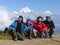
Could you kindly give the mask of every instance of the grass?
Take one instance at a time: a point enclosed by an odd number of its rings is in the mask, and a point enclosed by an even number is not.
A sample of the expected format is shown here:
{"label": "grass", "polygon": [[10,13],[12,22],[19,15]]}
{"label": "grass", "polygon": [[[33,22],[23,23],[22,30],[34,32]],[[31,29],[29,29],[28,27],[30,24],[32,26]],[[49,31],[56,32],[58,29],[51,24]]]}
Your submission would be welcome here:
{"label": "grass", "polygon": [[5,33],[1,31],[0,32],[0,39],[9,39],[9,40],[13,38],[8,34],[10,33]]}
{"label": "grass", "polygon": [[12,37],[8,34],[4,34],[4,32],[1,36],[0,34],[0,39],[11,39]]}

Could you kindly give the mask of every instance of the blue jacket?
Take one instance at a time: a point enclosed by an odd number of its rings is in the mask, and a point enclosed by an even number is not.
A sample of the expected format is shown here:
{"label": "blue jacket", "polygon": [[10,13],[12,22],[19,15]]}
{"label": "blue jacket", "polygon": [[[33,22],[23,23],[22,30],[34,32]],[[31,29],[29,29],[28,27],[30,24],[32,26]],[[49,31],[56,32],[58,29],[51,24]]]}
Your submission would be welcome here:
{"label": "blue jacket", "polygon": [[33,29],[34,28],[32,23],[30,26],[25,25],[25,30],[28,31],[29,29]]}
{"label": "blue jacket", "polygon": [[[9,30],[13,30],[11,29],[14,28],[16,29],[17,25],[17,22],[15,21],[9,26]],[[22,23],[22,29],[21,27],[22,33],[23,36],[24,34],[24,29],[25,25],[26,24]]]}

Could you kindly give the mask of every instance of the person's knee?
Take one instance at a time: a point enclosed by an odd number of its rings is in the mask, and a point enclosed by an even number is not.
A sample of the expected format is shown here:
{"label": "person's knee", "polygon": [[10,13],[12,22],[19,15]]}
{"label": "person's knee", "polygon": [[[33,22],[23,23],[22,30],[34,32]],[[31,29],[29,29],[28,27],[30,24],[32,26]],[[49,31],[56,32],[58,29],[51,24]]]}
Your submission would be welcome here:
{"label": "person's knee", "polygon": [[24,30],[24,34],[26,32],[25,28]]}
{"label": "person's knee", "polygon": [[54,32],[54,30],[51,30],[50,33],[53,34]]}
{"label": "person's knee", "polygon": [[32,34],[33,29],[31,28],[27,30],[29,31],[27,32],[31,32]]}
{"label": "person's knee", "polygon": [[37,36],[37,32],[34,28],[33,33],[35,37]]}
{"label": "person's knee", "polygon": [[30,28],[28,29],[31,31],[34,29]]}
{"label": "person's knee", "polygon": [[27,31],[28,30],[24,29],[24,37],[28,36],[27,35]]}
{"label": "person's knee", "polygon": [[12,30],[17,30],[14,28],[12,28]]}

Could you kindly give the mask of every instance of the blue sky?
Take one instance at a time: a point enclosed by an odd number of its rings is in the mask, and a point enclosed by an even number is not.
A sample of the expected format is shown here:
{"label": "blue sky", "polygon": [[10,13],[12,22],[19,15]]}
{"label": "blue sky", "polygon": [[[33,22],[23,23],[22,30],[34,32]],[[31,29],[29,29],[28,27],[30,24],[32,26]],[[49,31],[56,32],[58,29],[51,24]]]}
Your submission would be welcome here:
{"label": "blue sky", "polygon": [[37,11],[41,11],[48,10],[56,14],[60,14],[60,5],[59,7],[60,3],[60,0],[0,0],[0,6],[3,6],[8,7],[6,8],[10,11],[17,11],[21,9],[21,8],[28,7],[32,9],[33,10]]}
{"label": "blue sky", "polygon": [[[9,26],[12,22],[14,20],[21,14],[22,14],[24,18],[24,20],[25,22],[27,18],[36,19],[38,15],[39,17],[40,15],[44,17],[46,17],[44,16],[50,15],[54,21],[56,25],[56,29],[60,30],[58,29],[60,29],[60,21],[57,19],[60,19],[60,0],[0,0],[0,19],[1,17],[0,22],[0,29],[4,29],[4,28]],[[33,11],[33,12],[30,11],[34,10]],[[23,13],[21,13],[21,12],[22,12]],[[29,14],[29,12],[30,12],[30,13]],[[52,14],[54,15],[51,15]],[[4,15],[5,15],[5,16],[4,17]],[[46,18],[44,18],[44,19],[45,19]],[[13,20],[12,21],[12,19],[13,19]],[[7,21],[7,22],[6,23],[6,21]],[[58,32],[60,33],[59,31]]]}

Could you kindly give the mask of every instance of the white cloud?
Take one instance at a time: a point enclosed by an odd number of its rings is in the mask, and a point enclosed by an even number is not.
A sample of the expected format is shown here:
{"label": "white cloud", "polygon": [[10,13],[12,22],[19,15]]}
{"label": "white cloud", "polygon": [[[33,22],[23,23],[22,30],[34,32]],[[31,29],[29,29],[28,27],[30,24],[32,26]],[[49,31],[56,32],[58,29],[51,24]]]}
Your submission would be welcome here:
{"label": "white cloud", "polygon": [[27,18],[34,19],[35,19],[39,16],[42,16],[45,20],[45,18],[47,15],[51,16],[54,21],[56,25],[56,29],[58,29],[59,28],[60,30],[60,21],[58,20],[60,17],[60,16],[55,15],[54,16],[52,12],[48,10],[48,11],[37,12],[32,10],[28,7],[23,8],[21,9],[17,12],[18,11],[13,11],[9,12],[6,8],[7,7],[1,6],[0,7],[0,30],[3,30],[4,28],[9,26],[13,21],[17,19],[19,15],[22,15],[24,18],[24,22],[25,22]]}
{"label": "white cloud", "polygon": [[48,16],[52,15],[52,12],[48,10],[46,11],[41,12],[37,12],[32,10],[28,7],[23,7],[25,8],[20,9],[19,14],[23,16],[24,18],[24,20],[25,22],[27,18],[36,19],[37,16],[44,16],[42,17],[46,16],[50,15]]}
{"label": "white cloud", "polygon": [[11,22],[8,14],[7,11],[6,7],[0,6],[0,29],[2,29],[6,27],[8,27]]}
{"label": "white cloud", "polygon": [[18,14],[18,12],[17,11],[13,11],[14,14]]}
{"label": "white cloud", "polygon": [[48,16],[52,15],[52,12],[48,10],[46,11],[41,12],[41,14]]}
{"label": "white cloud", "polygon": [[53,13],[47,10],[45,13],[46,14],[51,15]]}
{"label": "white cloud", "polygon": [[30,13],[32,11],[29,7],[25,7],[25,8],[20,9],[20,13]]}
{"label": "white cloud", "polygon": [[[0,29],[4,29],[4,28],[9,26],[13,21],[17,19],[19,15],[22,15],[24,18],[24,22],[25,22],[27,18],[34,19],[35,19],[39,16],[46,17],[48,15],[49,15],[53,16],[53,13],[50,11],[37,12],[32,10],[28,7],[23,8],[21,9],[17,12],[18,11],[13,11],[9,12],[6,8],[7,7],[1,6],[0,7]],[[55,18],[59,18],[58,17],[60,18],[60,17],[59,16],[54,16],[54,18],[54,22],[55,20],[57,24],[57,22],[60,22],[60,21],[57,20],[59,19],[55,19]],[[45,18],[44,17],[44,19],[45,19]],[[58,24],[58,26],[59,26],[59,25]]]}
{"label": "white cloud", "polygon": [[[8,11],[7,11],[6,7],[2,6],[0,6],[0,19],[1,17],[0,24],[1,22],[0,26],[0,30],[1,29],[5,27],[8,27],[11,22],[18,18],[18,16],[22,14],[23,18],[24,16],[24,20],[25,22],[27,18],[36,19],[37,16],[41,16],[41,13],[42,12],[36,12],[32,10],[28,7],[27,7],[20,9],[20,11],[19,12],[15,11],[10,12]],[[43,15],[44,13],[43,17],[45,14],[51,14],[51,12],[50,11],[46,11],[42,13]]]}

